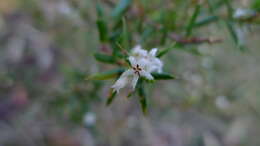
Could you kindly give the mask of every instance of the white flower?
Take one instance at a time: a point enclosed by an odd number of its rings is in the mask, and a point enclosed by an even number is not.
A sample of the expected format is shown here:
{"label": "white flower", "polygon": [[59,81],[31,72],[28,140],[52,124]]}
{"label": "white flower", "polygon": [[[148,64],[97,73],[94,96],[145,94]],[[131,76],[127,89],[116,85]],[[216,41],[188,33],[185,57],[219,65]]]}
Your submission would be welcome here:
{"label": "white flower", "polygon": [[142,49],[140,45],[139,45],[135,47],[134,47],[131,52],[131,56],[128,57],[128,59],[131,65],[131,68],[127,70],[123,73],[112,87],[115,90],[113,91],[119,92],[120,89],[123,88],[130,83],[133,89],[135,89],[135,87],[138,81],[139,77],[144,77],[149,80],[153,80],[154,79],[152,75],[150,74],[153,72],[161,72],[162,70],[163,64],[160,59],[156,57],[157,50],[156,48],[152,49],[149,53],[147,50]]}

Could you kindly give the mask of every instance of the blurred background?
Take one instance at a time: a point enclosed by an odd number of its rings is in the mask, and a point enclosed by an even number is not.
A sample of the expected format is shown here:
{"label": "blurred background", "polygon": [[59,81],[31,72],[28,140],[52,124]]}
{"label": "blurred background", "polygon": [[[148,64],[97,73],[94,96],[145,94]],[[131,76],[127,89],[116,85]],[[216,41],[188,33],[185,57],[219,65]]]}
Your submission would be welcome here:
{"label": "blurred background", "polygon": [[[260,59],[260,25],[259,21],[260,1],[256,0],[158,0],[98,0],[0,0],[0,142],[0,146],[256,146],[260,145],[260,69],[259,65]],[[179,78],[175,80],[159,81],[147,87],[148,115],[143,115],[136,97],[126,98],[128,92],[122,91],[108,108],[105,103],[110,88],[115,80],[99,81],[85,80],[87,76],[110,69],[116,66],[97,62],[93,56],[94,52],[109,52],[111,48],[108,42],[100,39],[96,23],[101,16],[100,12],[96,10],[97,2],[103,11],[102,18],[110,28],[110,32],[116,37],[117,32],[116,17],[124,17],[125,22],[131,35],[130,48],[139,43],[148,48],[156,47],[163,48],[174,42],[180,43],[178,47],[163,57],[164,69]],[[111,11],[115,17],[110,18]]]}

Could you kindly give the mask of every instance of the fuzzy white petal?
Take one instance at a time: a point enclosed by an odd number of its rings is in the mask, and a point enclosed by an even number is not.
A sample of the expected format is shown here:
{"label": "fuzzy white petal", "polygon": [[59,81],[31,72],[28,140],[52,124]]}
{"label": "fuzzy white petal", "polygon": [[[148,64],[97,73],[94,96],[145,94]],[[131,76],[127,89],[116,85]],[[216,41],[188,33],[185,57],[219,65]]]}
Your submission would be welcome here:
{"label": "fuzzy white petal", "polygon": [[152,75],[150,75],[152,74],[148,72],[143,70],[143,71],[140,72],[140,75],[144,77],[149,80],[153,80],[154,79]]}
{"label": "fuzzy white petal", "polygon": [[135,89],[137,83],[139,78],[139,76],[135,74],[133,77],[132,81],[131,85],[132,83],[132,88]]}
{"label": "fuzzy white petal", "polygon": [[123,73],[122,74],[112,87],[114,91],[119,92],[120,89],[125,87],[129,81],[130,77],[133,73],[133,70],[130,69],[128,70]]}
{"label": "fuzzy white petal", "polygon": [[152,55],[150,56],[155,57],[158,50],[157,48],[154,48],[150,50],[149,55]]}
{"label": "fuzzy white petal", "polygon": [[128,58],[128,59],[132,67],[137,65],[137,63],[138,63],[136,58],[132,56],[131,56],[129,57]]}
{"label": "fuzzy white petal", "polygon": [[153,63],[156,67],[155,71],[160,72],[158,73],[162,72],[162,70],[163,64],[161,60],[157,58],[156,57],[153,61]]}
{"label": "fuzzy white petal", "polygon": [[124,73],[121,73],[123,74],[119,77],[123,76],[127,76],[128,77],[132,75],[133,75],[134,71],[131,69],[126,70]]}
{"label": "fuzzy white petal", "polygon": [[142,68],[145,69],[147,65],[148,66],[150,63],[150,61],[149,60],[145,58],[140,58],[142,59],[138,59],[136,63]]}
{"label": "fuzzy white petal", "polygon": [[142,56],[147,56],[148,53],[147,50],[141,49],[143,48],[139,45],[135,46],[132,50],[132,54],[135,56],[144,57]]}

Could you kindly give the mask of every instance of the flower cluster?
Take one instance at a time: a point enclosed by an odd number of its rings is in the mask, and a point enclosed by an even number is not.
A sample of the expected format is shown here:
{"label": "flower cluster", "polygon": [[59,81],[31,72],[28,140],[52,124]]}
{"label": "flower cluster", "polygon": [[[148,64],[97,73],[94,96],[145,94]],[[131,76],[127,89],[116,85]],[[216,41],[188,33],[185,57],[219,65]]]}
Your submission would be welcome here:
{"label": "flower cluster", "polygon": [[158,49],[156,48],[151,49],[149,52],[147,50],[141,49],[143,48],[139,45],[132,49],[130,56],[128,57],[129,63],[130,61],[131,68],[130,68],[124,72],[123,72],[119,78],[112,87],[114,91],[119,92],[120,89],[123,88],[130,83],[133,89],[135,89],[135,87],[140,77],[143,77],[149,80],[153,80],[154,79],[152,75],[151,74],[152,72],[156,72],[161,73],[162,71],[163,64],[161,60],[160,59],[156,57],[156,54]]}

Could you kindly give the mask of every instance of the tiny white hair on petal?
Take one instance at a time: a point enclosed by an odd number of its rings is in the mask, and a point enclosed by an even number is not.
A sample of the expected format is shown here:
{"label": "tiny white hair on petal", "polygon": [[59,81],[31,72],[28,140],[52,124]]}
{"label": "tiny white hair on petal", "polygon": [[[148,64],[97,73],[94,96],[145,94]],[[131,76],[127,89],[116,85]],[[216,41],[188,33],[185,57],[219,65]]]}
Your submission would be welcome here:
{"label": "tiny white hair on petal", "polygon": [[139,45],[135,46],[132,50],[132,54],[135,56],[139,56],[142,57],[147,56],[148,52],[147,50],[142,49],[141,45]]}
{"label": "tiny white hair on petal", "polygon": [[133,77],[132,82],[132,87],[134,90],[136,86],[139,78],[139,76],[135,74]]}
{"label": "tiny white hair on petal", "polygon": [[152,74],[146,71],[142,70],[140,73],[140,75],[144,77],[149,80],[153,80],[154,79],[152,75],[150,75]]}
{"label": "tiny white hair on petal", "polygon": [[128,56],[129,63],[130,61],[131,66],[136,66],[137,64],[137,59],[135,57],[131,56],[129,58]]}
{"label": "tiny white hair on petal", "polygon": [[125,87],[129,81],[129,75],[130,77],[133,73],[133,70],[129,69],[123,73],[122,74],[112,87],[114,91],[119,92],[120,89]]}
{"label": "tiny white hair on petal", "polygon": [[150,50],[149,55],[152,55],[150,56],[156,57],[156,54],[158,50],[157,48],[154,48]]}

